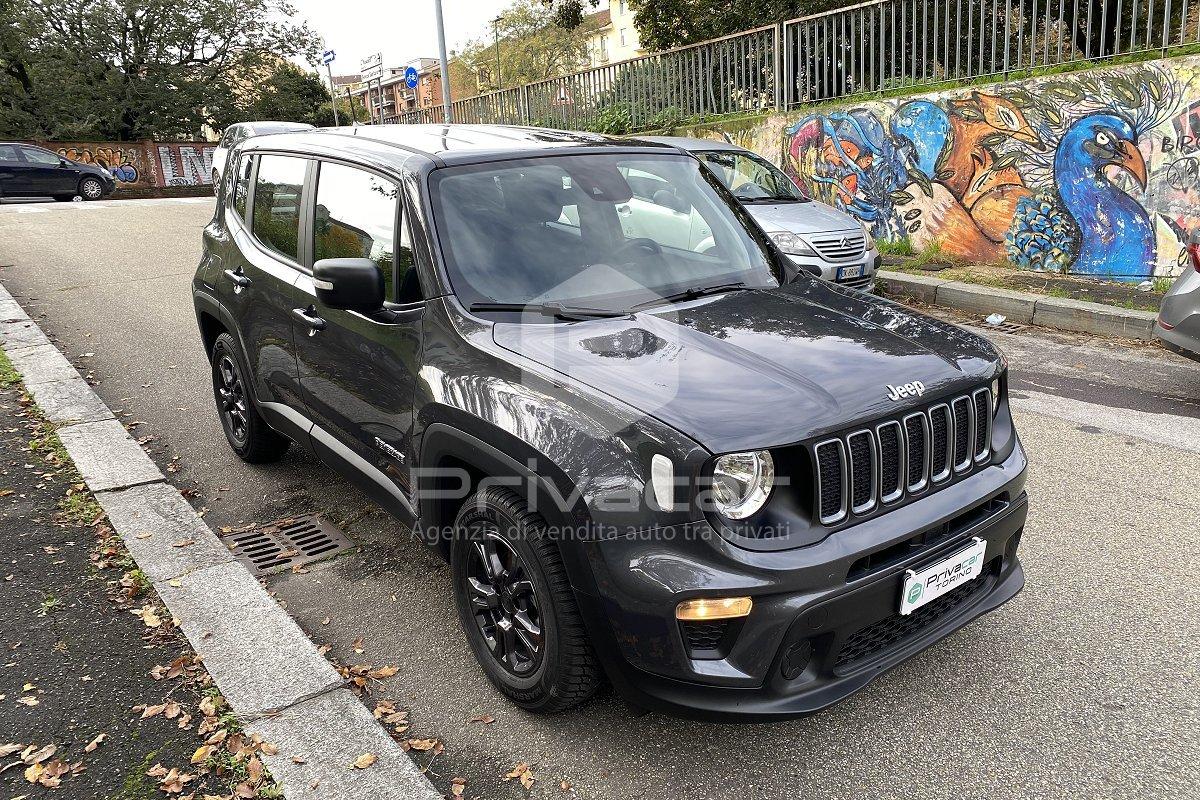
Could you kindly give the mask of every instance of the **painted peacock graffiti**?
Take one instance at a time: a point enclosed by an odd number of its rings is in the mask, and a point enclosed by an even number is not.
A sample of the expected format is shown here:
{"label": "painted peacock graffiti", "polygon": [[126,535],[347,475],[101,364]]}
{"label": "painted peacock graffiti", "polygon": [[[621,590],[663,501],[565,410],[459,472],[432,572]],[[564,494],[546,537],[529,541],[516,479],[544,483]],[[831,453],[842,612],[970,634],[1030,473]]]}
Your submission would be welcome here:
{"label": "painted peacock graffiti", "polygon": [[786,128],[786,168],[811,195],[849,211],[879,236],[893,240],[906,237],[921,249],[934,243],[948,255],[979,263],[1011,262],[1026,269],[1059,271],[1126,280],[1177,273],[1182,266],[1184,232],[1196,221],[1195,203],[1184,203],[1183,193],[1196,194],[1196,182],[1174,162],[1180,158],[1196,158],[1198,125],[1194,113],[1179,111],[1186,101],[1200,100],[1200,59],[1181,60],[1044,78],[980,89],[955,91],[915,99],[870,103],[853,109],[807,115]]}

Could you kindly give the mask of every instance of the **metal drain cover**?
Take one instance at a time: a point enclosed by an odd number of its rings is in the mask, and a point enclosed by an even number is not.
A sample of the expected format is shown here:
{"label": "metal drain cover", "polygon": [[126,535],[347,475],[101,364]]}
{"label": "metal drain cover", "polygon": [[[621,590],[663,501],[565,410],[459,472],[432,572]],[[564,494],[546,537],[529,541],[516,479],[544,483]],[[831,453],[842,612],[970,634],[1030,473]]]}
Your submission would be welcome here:
{"label": "metal drain cover", "polygon": [[234,555],[257,575],[270,574],[328,558],[351,547],[351,543],[340,530],[318,515],[313,514],[286,518],[254,528],[223,533],[221,537]]}
{"label": "metal drain cover", "polygon": [[1014,323],[1007,321],[997,325],[986,324],[986,329],[995,330],[1008,333],[1014,333],[1025,330],[1027,326],[1022,324]]}

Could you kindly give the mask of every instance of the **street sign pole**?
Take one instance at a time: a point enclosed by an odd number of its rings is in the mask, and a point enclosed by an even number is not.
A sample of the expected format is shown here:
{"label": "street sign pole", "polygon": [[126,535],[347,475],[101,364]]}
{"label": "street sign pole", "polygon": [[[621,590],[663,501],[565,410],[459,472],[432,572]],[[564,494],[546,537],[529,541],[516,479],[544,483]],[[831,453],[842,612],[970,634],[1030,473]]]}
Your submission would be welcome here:
{"label": "street sign pole", "polygon": [[337,106],[338,99],[336,95],[336,91],[332,74],[331,62],[327,62],[326,64],[330,85],[330,89],[331,103],[335,120],[335,127],[340,127],[340,121]]}
{"label": "street sign pole", "polygon": [[443,21],[442,4],[441,0],[434,0],[435,9],[436,25],[439,48],[440,74],[440,79],[442,91],[443,109],[444,124],[452,123],[450,81],[448,70],[448,63]]}
{"label": "street sign pole", "polygon": [[334,50],[328,50],[323,52],[322,57],[322,61],[326,67],[329,80],[331,103],[335,120],[335,127],[340,127],[337,105],[338,100],[332,74],[331,64],[335,60],[336,54]]}

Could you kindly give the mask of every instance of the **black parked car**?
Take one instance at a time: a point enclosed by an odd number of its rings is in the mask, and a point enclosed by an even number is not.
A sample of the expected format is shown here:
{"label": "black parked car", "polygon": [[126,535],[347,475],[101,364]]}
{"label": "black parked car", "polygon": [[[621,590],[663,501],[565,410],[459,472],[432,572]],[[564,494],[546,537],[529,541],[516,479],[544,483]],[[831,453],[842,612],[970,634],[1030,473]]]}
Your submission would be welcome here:
{"label": "black parked car", "polygon": [[117,185],[113,176],[101,167],[70,160],[41,147],[22,143],[0,142],[0,197],[52,197],[57,200],[71,200],[77,195],[86,200],[98,200],[112,193]]}
{"label": "black parked car", "polygon": [[[809,713],[839,701],[877,676],[1017,594],[1025,578],[1016,553],[1026,517],[1025,460],[1006,401],[1006,362],[985,339],[881,299],[831,285],[795,268],[700,161],[672,146],[537,129],[469,126],[375,126],[254,137],[231,154],[194,283],[195,304],[224,430],[233,449],[250,463],[276,460],[292,442],[314,453],[418,532],[449,561],[462,627],[486,675],[515,703],[537,712],[564,709],[587,699],[607,677],[634,705],[696,715],[761,719]],[[639,185],[670,185],[691,225],[662,227],[637,213]]]}

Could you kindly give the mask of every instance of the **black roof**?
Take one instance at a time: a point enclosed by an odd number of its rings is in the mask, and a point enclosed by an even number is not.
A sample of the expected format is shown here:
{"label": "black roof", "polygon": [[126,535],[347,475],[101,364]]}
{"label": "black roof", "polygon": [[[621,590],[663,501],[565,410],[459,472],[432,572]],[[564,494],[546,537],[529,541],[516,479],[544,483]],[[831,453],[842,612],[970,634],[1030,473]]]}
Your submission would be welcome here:
{"label": "black roof", "polygon": [[[449,125],[407,125],[393,124],[326,128],[313,131],[267,135],[249,140],[248,146],[254,149],[294,144],[322,151],[347,150],[358,152],[369,150],[380,156],[380,144],[422,156],[438,165],[477,162],[510,158],[515,156],[577,151],[581,148],[603,148],[607,150],[679,152],[677,148],[661,143],[613,137],[597,134],[518,126],[453,124]],[[355,142],[335,141],[333,137],[353,138]]]}

